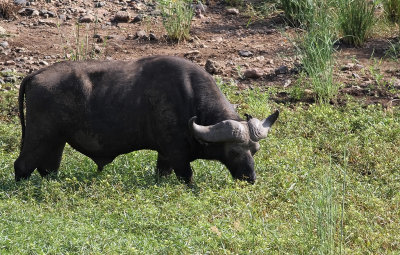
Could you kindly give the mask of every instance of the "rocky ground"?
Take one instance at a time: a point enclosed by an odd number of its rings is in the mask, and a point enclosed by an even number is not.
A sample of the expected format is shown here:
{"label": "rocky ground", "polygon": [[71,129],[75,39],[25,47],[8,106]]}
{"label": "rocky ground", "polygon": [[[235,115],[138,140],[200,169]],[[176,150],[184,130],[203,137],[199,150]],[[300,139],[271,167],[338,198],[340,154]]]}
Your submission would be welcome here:
{"label": "rocky ground", "polygon": [[[207,6],[194,6],[198,12],[193,20],[190,40],[178,43],[168,40],[154,0],[111,0],[107,1],[89,0],[49,0],[43,1],[9,0],[16,3],[14,17],[0,17],[0,90],[18,89],[19,80],[27,74],[58,61],[79,57],[84,58],[94,51],[97,59],[135,59],[150,55],[175,55],[187,58],[205,67],[207,71],[228,80],[234,80],[240,88],[267,87],[277,87],[279,92],[272,97],[276,102],[291,103],[300,101],[313,102],[313,91],[306,88],[304,98],[294,99],[289,91],[296,85],[299,61],[290,38],[296,30],[285,24],[282,14],[275,12],[266,18],[256,19],[243,9],[232,9],[217,1],[210,1]],[[385,57],[387,51],[394,39],[392,33],[377,33],[361,48],[354,48],[339,46],[336,55],[335,80],[341,84],[339,96],[333,103],[346,103],[349,95],[366,104],[379,103],[387,107],[400,105],[400,66],[397,60]]]}

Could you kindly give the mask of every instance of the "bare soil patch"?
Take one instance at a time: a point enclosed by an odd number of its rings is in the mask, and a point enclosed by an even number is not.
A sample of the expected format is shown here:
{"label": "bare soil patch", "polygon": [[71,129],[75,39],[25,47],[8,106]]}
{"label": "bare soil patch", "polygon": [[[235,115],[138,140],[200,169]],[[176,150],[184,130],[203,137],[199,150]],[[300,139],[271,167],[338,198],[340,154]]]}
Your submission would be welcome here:
{"label": "bare soil patch", "polygon": [[[6,32],[0,35],[0,42],[7,42],[5,47],[0,46],[0,69],[3,73],[16,72],[24,75],[47,65],[73,57],[75,48],[81,47],[82,52],[91,51],[93,46],[99,59],[137,59],[144,56],[155,55],[174,55],[187,58],[202,66],[211,65],[210,73],[220,75],[224,79],[237,81],[239,88],[252,88],[257,86],[262,88],[275,87],[280,91],[271,97],[276,101],[283,103],[295,103],[300,101],[310,103],[314,102],[312,91],[308,90],[302,98],[294,99],[290,92],[296,83],[299,61],[289,36],[295,32],[294,28],[288,27],[280,13],[275,13],[269,17],[251,22],[248,16],[242,10],[238,15],[228,14],[226,6],[221,2],[211,2],[207,7],[207,11],[193,20],[190,40],[178,43],[169,41],[165,34],[161,19],[154,3],[146,1],[93,1],[60,0],[56,1],[31,1],[29,6],[19,4],[17,15],[12,19],[0,18],[0,25]],[[365,104],[381,104],[388,108],[400,104],[400,67],[399,62],[386,56],[386,51],[394,40],[393,35],[375,35],[361,49],[338,44],[336,56],[335,80],[341,84],[339,95],[332,103],[345,104],[350,96]],[[116,14],[122,15],[121,11],[129,14],[128,22],[115,22]],[[3,83],[1,90],[18,88],[18,81],[12,86]],[[78,36],[77,21],[87,18],[90,23],[81,23]],[[258,74],[251,77],[249,70]],[[96,17],[100,22],[95,22]]]}

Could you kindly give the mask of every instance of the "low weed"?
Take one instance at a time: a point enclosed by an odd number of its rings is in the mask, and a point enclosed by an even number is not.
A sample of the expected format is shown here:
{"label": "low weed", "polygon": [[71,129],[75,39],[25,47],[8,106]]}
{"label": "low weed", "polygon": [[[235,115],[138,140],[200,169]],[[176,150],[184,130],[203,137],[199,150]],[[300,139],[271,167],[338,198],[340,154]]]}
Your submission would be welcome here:
{"label": "low weed", "polygon": [[[96,45],[95,40],[95,36],[97,32],[97,17],[93,27],[89,24],[84,24],[76,23],[72,41],[63,34],[60,29],[60,24],[57,25],[63,47],[64,58],[68,60],[75,61],[85,60],[92,59],[98,59],[98,54],[95,49]],[[106,42],[105,40],[101,48],[105,48]]]}
{"label": "low weed", "polygon": [[194,13],[194,12],[191,6],[192,1],[184,0],[176,0],[172,1],[166,0],[159,0],[159,5],[163,21],[164,28],[165,28],[170,39],[180,41],[185,40],[190,38],[191,23]]}
{"label": "low weed", "polygon": [[345,43],[356,46],[360,46],[364,44],[365,41],[370,33],[373,26],[376,21],[374,14],[376,8],[376,4],[372,1],[358,0],[339,0],[338,22],[339,28],[342,34],[342,39]]}

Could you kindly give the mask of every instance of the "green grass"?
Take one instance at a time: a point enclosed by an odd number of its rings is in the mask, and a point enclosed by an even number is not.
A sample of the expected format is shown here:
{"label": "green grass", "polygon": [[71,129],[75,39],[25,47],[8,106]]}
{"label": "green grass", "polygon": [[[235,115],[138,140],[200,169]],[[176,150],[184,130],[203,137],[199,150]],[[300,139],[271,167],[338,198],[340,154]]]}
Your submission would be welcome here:
{"label": "green grass", "polygon": [[346,43],[352,45],[356,46],[360,46],[364,44],[367,38],[370,34],[373,26],[376,21],[376,18],[374,14],[376,7],[375,3],[363,0],[340,0],[339,3],[339,11],[338,9],[339,17],[338,22],[339,28],[343,36],[342,40]]}
{"label": "green grass", "polygon": [[362,107],[356,103],[341,107],[322,105],[275,105],[268,99],[273,90],[263,91],[259,89],[238,91],[235,85],[218,81],[219,85],[232,103],[238,103],[240,114],[250,113],[259,118],[279,107],[281,115],[267,139],[261,142],[261,149],[255,156],[258,178],[255,186],[233,181],[225,167],[217,162],[198,160],[193,163],[195,186],[190,188],[178,182],[174,176],[155,181],[154,176],[156,153],[149,151],[141,151],[120,156],[101,173],[97,173],[95,164],[68,146],[64,153],[59,176],[54,179],[42,179],[36,172],[29,181],[14,182],[13,163],[18,154],[20,132],[17,117],[11,113],[16,101],[16,92],[0,93],[1,120],[0,125],[0,254],[341,254],[399,254],[400,246],[400,110],[386,111],[379,106]]}
{"label": "green grass", "polygon": [[189,39],[190,37],[191,22],[194,14],[194,12],[191,6],[192,1],[182,0],[176,0],[172,1],[168,0],[159,0],[158,3],[161,13],[164,27],[170,39],[178,41]]}

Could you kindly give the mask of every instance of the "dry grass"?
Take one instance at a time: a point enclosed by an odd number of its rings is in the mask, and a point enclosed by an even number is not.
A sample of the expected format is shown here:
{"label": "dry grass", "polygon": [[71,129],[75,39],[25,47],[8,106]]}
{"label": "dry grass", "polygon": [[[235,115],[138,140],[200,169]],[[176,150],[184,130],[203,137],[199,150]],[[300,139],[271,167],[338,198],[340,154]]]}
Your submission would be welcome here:
{"label": "dry grass", "polygon": [[18,8],[17,6],[13,4],[13,1],[5,0],[0,0],[0,18],[10,20],[10,19],[14,19],[16,16],[16,15]]}

